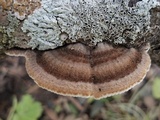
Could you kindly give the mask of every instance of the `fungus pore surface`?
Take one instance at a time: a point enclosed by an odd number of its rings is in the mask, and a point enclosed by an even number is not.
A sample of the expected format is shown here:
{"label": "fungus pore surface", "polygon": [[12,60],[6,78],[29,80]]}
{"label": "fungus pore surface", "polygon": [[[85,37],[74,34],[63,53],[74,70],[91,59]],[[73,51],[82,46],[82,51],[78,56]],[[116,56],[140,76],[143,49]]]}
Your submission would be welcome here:
{"label": "fungus pore surface", "polygon": [[45,51],[31,50],[11,50],[7,51],[7,55],[20,56],[24,56],[26,59],[26,68],[29,75],[39,86],[43,88],[58,94],[74,96],[85,97],[93,97],[96,99],[98,99],[116,94],[122,93],[128,90],[136,85],[142,81],[150,67],[151,62],[149,56],[147,52],[150,47],[146,46],[140,49],[129,48],[114,46],[114,47],[104,42],[100,42],[95,46],[89,46],[81,43],[77,43],[71,44],[52,50]]}

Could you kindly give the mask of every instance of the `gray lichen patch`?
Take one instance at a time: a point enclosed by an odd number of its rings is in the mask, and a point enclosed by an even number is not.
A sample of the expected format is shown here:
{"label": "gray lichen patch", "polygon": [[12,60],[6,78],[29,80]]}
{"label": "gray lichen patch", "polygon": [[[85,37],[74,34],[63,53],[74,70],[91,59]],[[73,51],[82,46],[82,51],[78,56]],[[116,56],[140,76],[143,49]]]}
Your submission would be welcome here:
{"label": "gray lichen patch", "polygon": [[[134,6],[129,6],[129,0],[42,0],[40,8],[35,10],[32,15],[29,15],[28,18],[24,21],[22,29],[23,31],[28,33],[31,38],[29,44],[33,49],[37,48],[40,50],[53,49],[59,46],[62,46],[65,41],[69,39],[72,43],[79,39],[86,41],[90,40],[91,43],[95,44],[102,41],[109,41],[115,44],[125,44],[127,39],[132,43],[141,38],[145,35],[151,31],[150,22],[150,18],[151,16],[149,11],[153,8],[160,6],[160,2],[156,0],[144,0],[137,2]],[[63,32],[66,33],[65,36],[61,36]]]}
{"label": "gray lichen patch", "polygon": [[6,31],[6,28],[1,26],[0,27],[0,54],[2,54],[5,50],[6,49],[11,47],[12,45],[11,41],[10,41]]}
{"label": "gray lichen patch", "polygon": [[[21,35],[20,37],[21,33],[26,34],[22,32],[22,29],[21,32],[17,30],[19,29],[17,28],[21,28],[18,26],[20,26],[20,22],[10,11],[6,12],[4,11],[3,13],[0,8],[0,17],[1,15],[0,24],[0,52],[2,52],[7,49],[9,49],[13,47],[17,47],[16,46],[23,48],[21,47],[26,45],[22,43],[24,43],[24,42],[21,37]],[[27,43],[26,44],[27,46]]]}
{"label": "gray lichen patch", "polygon": [[19,26],[20,22],[19,21],[13,14],[9,13],[8,14],[7,18],[9,22],[9,24],[7,28],[7,35],[10,37],[12,37],[12,33],[14,33],[15,29]]}
{"label": "gray lichen patch", "polygon": [[[11,47],[11,41],[9,36],[11,36],[11,35],[10,32],[11,34],[10,28],[14,29],[13,28],[13,27],[10,26],[10,23],[8,19],[8,13],[4,11],[3,12],[0,8],[0,54],[4,52],[4,50]],[[9,30],[7,33],[8,28]],[[8,33],[10,34],[7,34]]]}
{"label": "gray lichen patch", "polygon": [[4,28],[5,30],[5,27],[1,27],[0,25],[0,50],[2,48],[2,44],[6,44],[7,42],[7,33],[6,35]]}

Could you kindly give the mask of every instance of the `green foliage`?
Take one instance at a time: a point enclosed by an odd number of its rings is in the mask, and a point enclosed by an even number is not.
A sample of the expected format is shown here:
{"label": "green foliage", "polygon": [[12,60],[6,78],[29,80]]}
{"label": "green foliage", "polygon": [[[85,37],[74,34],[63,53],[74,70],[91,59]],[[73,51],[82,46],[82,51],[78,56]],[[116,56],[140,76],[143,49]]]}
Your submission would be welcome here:
{"label": "green foliage", "polygon": [[72,113],[75,115],[79,114],[78,113],[78,112],[77,108],[72,104],[70,103],[68,104],[71,112]]}
{"label": "green foliage", "polygon": [[118,106],[121,110],[122,111],[125,113],[128,113],[123,116],[125,120],[148,120],[148,118],[144,111],[142,110],[143,109],[138,106],[133,104],[127,103],[120,103],[122,104],[118,104]]}
{"label": "green foliage", "polygon": [[103,100],[105,99],[102,100],[99,100],[98,102],[98,100],[94,102],[91,108],[91,111],[90,116],[93,117],[100,112],[100,111],[104,104]]}
{"label": "green foliage", "polygon": [[159,99],[160,99],[160,78],[156,77],[158,78],[155,78],[154,82],[153,80],[152,93],[154,98]]}
{"label": "green foliage", "polygon": [[14,99],[12,109],[10,113],[10,118],[9,116],[8,120],[37,120],[41,115],[43,110],[42,107],[41,103],[36,101],[29,95],[24,95],[19,103],[18,104],[16,99]]}
{"label": "green foliage", "polygon": [[55,112],[58,113],[62,111],[62,107],[60,105],[56,105],[54,109]]}

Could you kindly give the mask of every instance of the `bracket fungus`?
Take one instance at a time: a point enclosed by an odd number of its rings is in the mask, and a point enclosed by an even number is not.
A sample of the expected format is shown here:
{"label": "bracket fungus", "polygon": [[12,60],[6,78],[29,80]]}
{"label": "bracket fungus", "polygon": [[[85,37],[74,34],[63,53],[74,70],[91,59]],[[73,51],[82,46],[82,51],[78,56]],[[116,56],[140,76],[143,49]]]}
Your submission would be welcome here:
{"label": "bracket fungus", "polygon": [[[28,36],[27,47],[32,49],[13,49],[6,51],[6,54],[14,56],[24,56],[26,60],[26,68],[29,75],[39,86],[52,92],[64,95],[87,97],[93,97],[96,99],[102,98],[116,94],[122,93],[130,89],[142,81],[150,67],[151,62],[150,57],[147,53],[150,47],[148,44],[143,45],[148,42],[143,39],[146,36],[152,31],[150,10],[160,5],[159,0],[135,0],[136,2],[132,5],[132,0],[37,0],[38,4],[32,9],[28,9],[24,6],[33,5],[31,2],[27,3],[23,6],[25,13],[23,14],[17,14],[21,17],[16,17],[22,20],[21,28],[22,32]],[[135,46],[137,41],[141,41],[142,45]],[[22,9],[18,9],[17,13]]]}
{"label": "bracket fungus", "polygon": [[82,97],[93,97],[96,99],[98,99],[117,94],[122,93],[128,90],[136,85],[142,81],[150,67],[151,61],[149,56],[147,52],[150,47],[147,45],[141,49],[129,48],[114,46],[114,47],[104,42],[100,42],[95,46],[91,46],[80,43],[75,43],[71,44],[52,50],[45,51],[31,50],[10,50],[6,52],[8,55],[17,56],[24,56],[26,59],[26,68],[29,75],[39,86],[43,88],[58,94],[73,96]]}

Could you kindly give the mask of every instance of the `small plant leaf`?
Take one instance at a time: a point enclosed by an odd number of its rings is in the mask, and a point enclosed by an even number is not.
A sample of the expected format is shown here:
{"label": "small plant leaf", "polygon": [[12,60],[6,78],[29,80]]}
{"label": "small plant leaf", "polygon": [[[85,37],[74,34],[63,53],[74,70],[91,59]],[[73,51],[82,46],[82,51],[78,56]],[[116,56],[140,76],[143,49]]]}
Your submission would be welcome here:
{"label": "small plant leaf", "polygon": [[155,78],[154,82],[153,80],[152,93],[154,98],[159,99],[160,99],[160,78],[156,77],[158,78]]}
{"label": "small plant leaf", "polygon": [[41,103],[36,101],[29,95],[24,95],[21,100],[18,104],[16,110],[16,112],[13,117],[13,120],[37,120],[41,115],[43,110],[42,107]]}
{"label": "small plant leaf", "polygon": [[54,109],[55,112],[58,113],[62,111],[62,109],[60,105],[56,105]]}

